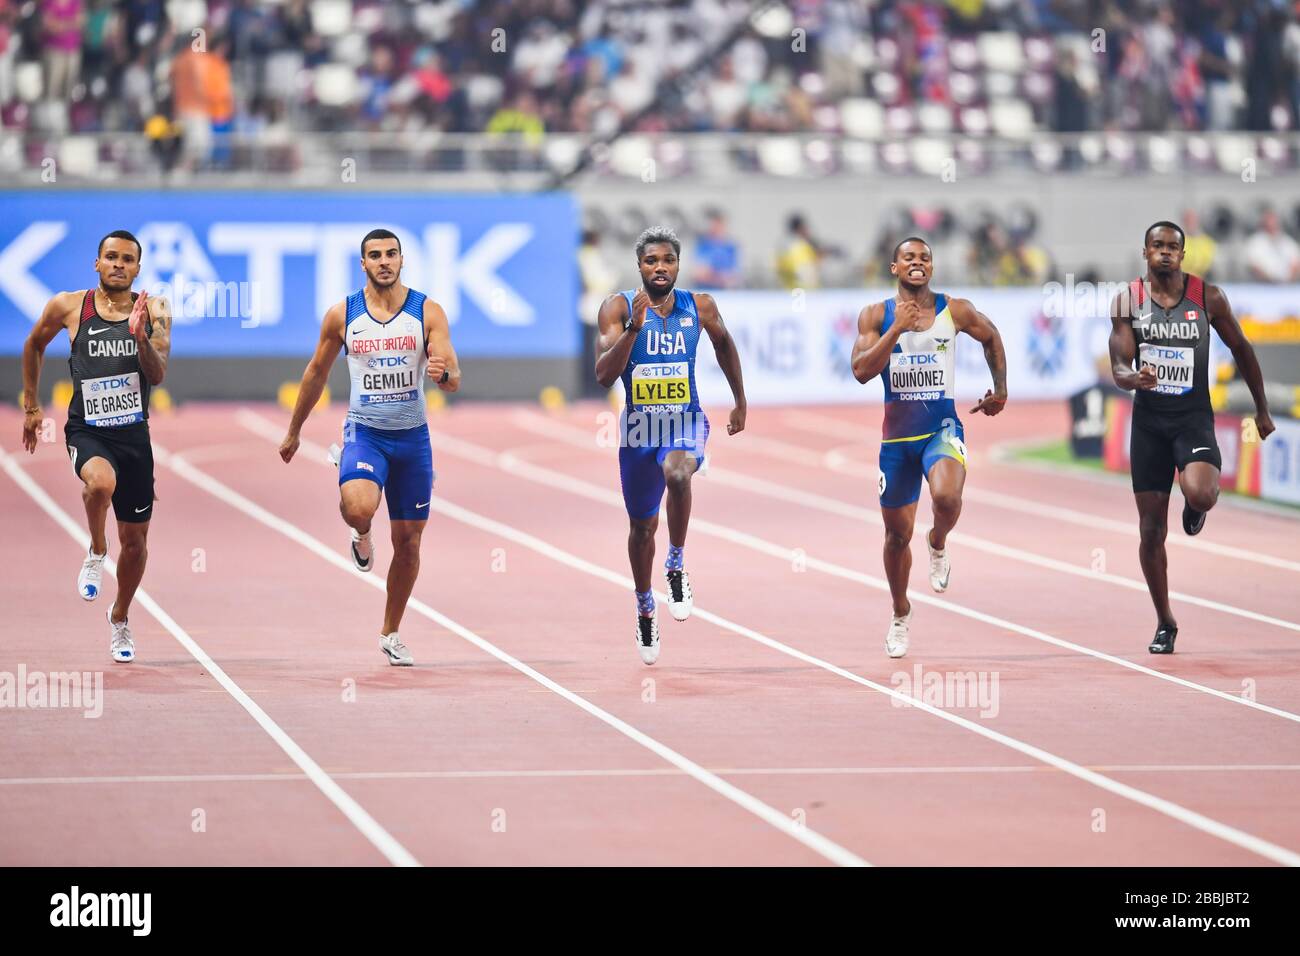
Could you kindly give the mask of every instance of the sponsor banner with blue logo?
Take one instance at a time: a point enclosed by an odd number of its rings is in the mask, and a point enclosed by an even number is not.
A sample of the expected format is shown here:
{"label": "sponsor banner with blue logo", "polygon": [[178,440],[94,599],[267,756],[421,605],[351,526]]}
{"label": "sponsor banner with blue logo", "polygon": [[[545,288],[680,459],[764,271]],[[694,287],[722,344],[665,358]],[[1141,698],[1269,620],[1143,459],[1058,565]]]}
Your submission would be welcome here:
{"label": "sponsor banner with blue logo", "polygon": [[1275,418],[1276,431],[1259,446],[1260,462],[1260,495],[1265,498],[1300,504],[1300,422],[1292,419]]}
{"label": "sponsor banner with blue logo", "polygon": [[[865,305],[892,297],[894,289],[875,289],[798,292],[721,291],[714,294],[726,324],[739,346],[748,401],[759,404],[884,401],[879,377],[862,386],[853,378],[850,366],[859,313]],[[997,325],[1006,348],[1008,388],[1012,400],[1066,398],[1109,375],[1108,340],[1112,325],[1107,314],[1112,293],[1124,287],[1122,283],[1088,290],[1051,284],[1043,289],[971,288],[939,289],[953,297],[967,298]],[[1293,287],[1225,286],[1238,317],[1270,322],[1295,314],[1296,291]],[[959,333],[955,361],[957,399],[979,399],[992,383],[980,344]],[[731,397],[726,381],[706,347],[701,349],[696,372],[698,389],[705,404],[726,404]],[[1211,368],[1232,357],[1212,331]]]}
{"label": "sponsor banner with blue logo", "polygon": [[[580,346],[576,313],[578,210],[571,195],[478,196],[422,194],[183,192],[174,193],[0,193],[0,354],[16,354],[47,300],[56,292],[88,288],[98,282],[93,267],[98,240],[109,231],[126,228],[142,243],[142,269],[134,288],[167,296],[176,318],[173,354],[186,357],[310,355],[324,311],[362,285],[360,239],[374,227],[388,228],[400,237],[404,253],[403,283],[431,295],[448,312],[454,345],[461,357],[560,357],[574,355]],[[67,354],[65,335],[50,352]]]}

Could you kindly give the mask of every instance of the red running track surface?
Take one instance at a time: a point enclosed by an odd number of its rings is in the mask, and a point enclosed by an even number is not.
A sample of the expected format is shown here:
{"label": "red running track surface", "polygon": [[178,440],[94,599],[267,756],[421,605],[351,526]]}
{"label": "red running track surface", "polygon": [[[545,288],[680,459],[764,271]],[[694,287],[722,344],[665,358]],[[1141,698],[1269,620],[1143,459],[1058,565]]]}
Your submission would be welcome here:
{"label": "red running track surface", "polygon": [[[972,461],[947,594],[929,594],[921,533],[914,540],[912,652],[901,662],[883,656],[888,616],[875,485],[878,408],[753,408],[742,436],[713,429],[710,472],[694,482],[694,518],[686,552],[698,613],[679,625],[661,607],[662,659],[649,669],[637,657],[616,462],[606,406],[459,405],[432,418],[438,482],[414,598],[401,630],[418,666],[391,669],[376,648],[388,555],[386,517],[376,518],[377,569],[364,577],[349,568],[334,475],[320,448],[338,439],[341,407],[315,413],[291,466],[275,454],[287,415],[275,406],[193,405],[154,420],[159,492],[144,588],[172,629],[138,603],[131,612],[138,662],[112,665],[103,616],[115,586],[93,605],[73,593],[82,548],[53,515],[85,526],[79,491],[60,441],[21,453],[19,415],[0,411],[6,550],[16,559],[0,588],[6,625],[0,673],[101,672],[102,716],[71,708],[0,709],[0,864],[517,864],[1246,865],[1300,862],[1300,563],[1292,559],[1297,516],[1224,500],[1194,543],[1181,536],[1174,497],[1169,564],[1181,629],[1177,655],[1154,659],[1144,650],[1155,623],[1137,561],[1133,499],[1123,479],[1035,471],[996,458],[995,444],[1062,435],[1065,415],[1057,404],[1011,406],[999,419],[966,421]],[[914,684],[932,694],[909,708],[899,696]]]}

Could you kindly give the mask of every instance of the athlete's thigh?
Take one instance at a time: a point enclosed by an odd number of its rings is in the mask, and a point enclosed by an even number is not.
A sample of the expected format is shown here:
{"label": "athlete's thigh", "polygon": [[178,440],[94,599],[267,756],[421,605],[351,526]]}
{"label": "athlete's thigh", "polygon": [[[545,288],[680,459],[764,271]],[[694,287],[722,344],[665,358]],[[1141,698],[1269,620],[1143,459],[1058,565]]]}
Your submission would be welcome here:
{"label": "athlete's thigh", "polygon": [[920,449],[921,441],[911,442],[881,442],[879,456],[878,495],[882,509],[892,510],[915,504],[919,500],[922,477],[922,467]]}
{"label": "athlete's thigh", "polygon": [[956,430],[940,432],[927,441],[922,452],[922,466],[929,484],[932,497],[948,494],[960,495],[964,486],[967,452],[959,425]]}
{"label": "athlete's thigh", "polygon": [[118,464],[117,482],[112,501],[115,515],[119,522],[124,524],[147,522],[152,518],[155,498],[154,462],[151,445],[147,435],[135,435],[123,442],[117,453]]}
{"label": "athlete's thigh", "polygon": [[663,470],[657,459],[658,449],[652,446],[634,446],[622,445],[619,450],[620,482],[626,510],[631,519],[637,520],[650,518],[658,514],[666,484]]}
{"label": "athlete's thigh", "polygon": [[1182,474],[1182,485],[1194,487],[1211,494],[1218,485],[1222,463],[1221,455],[1214,429],[1213,414],[1208,413],[1189,415],[1179,426],[1172,437],[1174,464]]}
{"label": "athlete's thigh", "polygon": [[65,435],[65,443],[73,470],[79,479],[88,484],[115,484],[118,470],[115,451],[97,436],[83,430],[71,431]]}
{"label": "athlete's thigh", "polygon": [[421,522],[427,519],[431,502],[434,477],[431,451],[427,431],[419,434],[394,440],[389,450],[390,456],[388,479],[384,488],[390,519],[394,521]]}
{"label": "athlete's thigh", "polygon": [[960,497],[964,488],[966,470],[962,463],[954,458],[946,456],[935,458],[926,475],[932,498],[951,496]]}
{"label": "athlete's thigh", "polygon": [[1167,496],[1172,487],[1175,470],[1173,443],[1155,419],[1135,407],[1131,425],[1130,448],[1130,465],[1132,486],[1135,493],[1150,492],[1160,492]]}
{"label": "athlete's thigh", "polygon": [[382,491],[388,479],[390,461],[387,453],[377,439],[360,428],[350,425],[345,430],[345,443],[342,449],[339,466],[339,480],[341,501],[344,507],[354,511],[359,510],[371,515],[377,510]]}

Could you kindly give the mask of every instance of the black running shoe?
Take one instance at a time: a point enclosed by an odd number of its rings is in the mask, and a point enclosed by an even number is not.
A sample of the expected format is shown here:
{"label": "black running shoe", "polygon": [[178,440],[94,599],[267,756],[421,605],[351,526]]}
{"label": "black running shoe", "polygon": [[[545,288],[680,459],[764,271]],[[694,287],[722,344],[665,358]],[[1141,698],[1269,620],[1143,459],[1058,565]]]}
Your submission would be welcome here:
{"label": "black running shoe", "polygon": [[1185,502],[1182,514],[1182,525],[1187,535],[1194,536],[1198,534],[1204,526],[1207,513],[1194,510]]}
{"label": "black running shoe", "polygon": [[1173,654],[1177,631],[1177,627],[1160,626],[1148,647],[1149,652],[1153,654]]}

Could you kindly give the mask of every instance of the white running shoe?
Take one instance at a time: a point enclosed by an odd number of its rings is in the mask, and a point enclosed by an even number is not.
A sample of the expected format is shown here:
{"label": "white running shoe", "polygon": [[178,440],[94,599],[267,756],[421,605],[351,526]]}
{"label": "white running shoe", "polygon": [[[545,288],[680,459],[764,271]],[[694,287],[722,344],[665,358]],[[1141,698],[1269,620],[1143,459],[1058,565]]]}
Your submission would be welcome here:
{"label": "white running shoe", "polygon": [[115,662],[130,663],[135,659],[135,652],[133,640],[126,620],[119,622],[113,622],[111,618],[112,608],[110,607],[106,615],[110,626],[110,650],[112,658]]}
{"label": "white running shoe", "polygon": [[652,665],[658,660],[660,649],[660,636],[656,616],[647,617],[637,612],[636,641],[642,661],[647,665]]}
{"label": "white running shoe", "polygon": [[665,574],[667,585],[669,601],[668,605],[672,617],[678,622],[685,621],[690,615],[693,608],[693,593],[691,587],[689,574],[683,570],[668,570]]}
{"label": "white running shoe", "polygon": [[412,666],[415,662],[409,650],[401,641],[397,631],[385,636],[381,636],[379,641],[381,649],[388,658],[390,665],[395,666]]}
{"label": "white running shoe", "polygon": [[372,571],[374,552],[370,531],[363,535],[358,533],[355,529],[351,529],[351,545],[350,550],[353,562],[357,569],[363,572]]}
{"label": "white running shoe", "polygon": [[935,550],[930,544],[930,535],[927,531],[926,541],[929,552],[929,578],[933,590],[938,593],[943,593],[948,587],[950,576],[950,560],[945,550]]}
{"label": "white running shoe", "polygon": [[99,595],[102,585],[103,566],[108,553],[97,555],[89,550],[78,576],[77,588],[79,596],[86,601],[95,601]]}
{"label": "white running shoe", "polygon": [[887,634],[885,644],[887,655],[891,658],[901,658],[907,653],[909,642],[909,625],[913,610],[909,609],[908,613],[902,618],[896,616],[892,618],[891,624]]}

